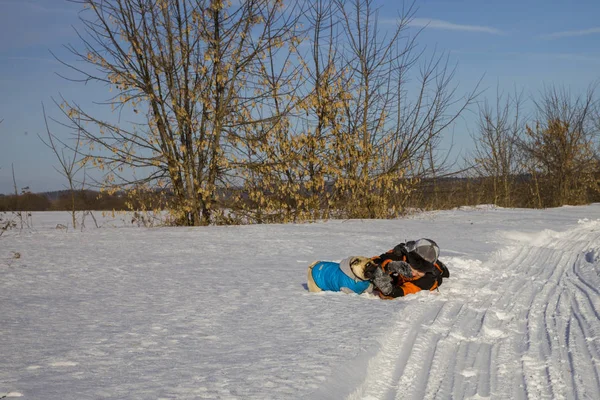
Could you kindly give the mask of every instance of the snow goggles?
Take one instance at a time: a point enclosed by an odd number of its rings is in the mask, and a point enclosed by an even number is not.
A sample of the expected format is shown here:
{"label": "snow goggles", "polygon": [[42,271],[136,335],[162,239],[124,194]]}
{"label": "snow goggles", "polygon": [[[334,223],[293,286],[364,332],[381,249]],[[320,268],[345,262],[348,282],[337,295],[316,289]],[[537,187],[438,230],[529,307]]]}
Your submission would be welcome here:
{"label": "snow goggles", "polygon": [[438,259],[440,251],[439,247],[437,243],[429,239],[424,238],[414,241],[408,241],[405,247],[408,252],[413,252],[417,254],[422,258],[427,261],[433,263]]}

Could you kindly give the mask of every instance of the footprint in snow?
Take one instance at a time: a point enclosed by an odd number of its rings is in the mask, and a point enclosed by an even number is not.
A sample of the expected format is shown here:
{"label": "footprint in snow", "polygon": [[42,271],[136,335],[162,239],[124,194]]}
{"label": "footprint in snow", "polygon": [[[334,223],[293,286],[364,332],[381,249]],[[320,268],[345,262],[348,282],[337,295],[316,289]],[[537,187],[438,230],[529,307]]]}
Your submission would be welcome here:
{"label": "footprint in snow", "polygon": [[78,365],[78,363],[77,362],[67,361],[58,361],[60,362],[55,362],[48,364],[52,367],[69,367]]}

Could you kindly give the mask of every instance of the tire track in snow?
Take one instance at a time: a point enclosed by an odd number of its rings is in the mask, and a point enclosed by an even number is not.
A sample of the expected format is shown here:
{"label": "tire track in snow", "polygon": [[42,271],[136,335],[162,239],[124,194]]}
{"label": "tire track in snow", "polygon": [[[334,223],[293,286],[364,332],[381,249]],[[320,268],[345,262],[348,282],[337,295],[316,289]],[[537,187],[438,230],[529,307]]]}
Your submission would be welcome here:
{"label": "tire track in snow", "polygon": [[572,351],[569,358],[573,367],[583,365],[589,373],[580,373],[574,374],[575,388],[579,397],[596,399],[600,398],[600,381],[598,364],[599,360],[598,353],[598,324],[592,323],[600,320],[600,315],[590,292],[595,295],[594,299],[598,300],[597,289],[590,287],[589,283],[580,280],[580,275],[576,273],[588,260],[580,255],[572,265],[571,269],[567,272],[565,281],[571,295],[571,306],[572,314],[570,326],[579,334],[569,336],[574,345],[569,347]]}
{"label": "tire track in snow", "polygon": [[[430,301],[402,300],[408,303],[386,335],[380,352],[370,361],[365,379],[348,398],[353,399],[433,399],[442,398],[501,399],[507,398],[524,399],[600,399],[600,306],[599,247],[594,248],[600,241],[600,221],[583,222],[564,233],[545,231],[531,235],[523,235],[521,242],[495,254],[485,263],[468,272],[470,277],[454,276],[441,289],[441,299]],[[475,290],[485,294],[470,298],[469,293]]]}
{"label": "tire track in snow", "polygon": [[[590,347],[585,344],[589,337],[585,329],[576,329],[580,326],[598,326],[599,322],[596,313],[582,312],[574,306],[576,297],[589,295],[589,290],[582,290],[583,286],[574,284],[570,273],[578,264],[592,242],[599,243],[598,222],[579,226],[554,238],[547,246],[539,246],[537,251],[540,255],[539,261],[531,264],[543,284],[539,289],[525,288],[534,294],[531,302],[515,302],[515,310],[522,310],[517,314],[524,317],[526,322],[524,334],[526,342],[525,351],[514,354],[522,360],[522,369],[523,383],[526,397],[555,399],[564,398],[600,398],[598,394],[598,364],[593,365],[584,361],[584,357],[573,356],[586,351]],[[576,380],[577,376],[586,377],[585,382]],[[516,342],[520,338],[517,336],[510,339]],[[599,283],[597,278],[595,284]]]}
{"label": "tire track in snow", "polygon": [[[352,399],[388,399],[393,389],[392,383],[402,376],[410,374],[404,367],[409,364],[408,360],[412,354],[413,347],[423,346],[417,340],[418,330],[413,329],[404,319],[400,318],[389,331],[385,338],[377,355],[369,362],[366,379],[363,384],[347,398]],[[428,309],[419,309],[409,312],[411,319],[418,325],[432,323],[445,305],[441,302],[437,302],[437,307],[428,307]],[[400,312],[406,314],[406,309]]]}

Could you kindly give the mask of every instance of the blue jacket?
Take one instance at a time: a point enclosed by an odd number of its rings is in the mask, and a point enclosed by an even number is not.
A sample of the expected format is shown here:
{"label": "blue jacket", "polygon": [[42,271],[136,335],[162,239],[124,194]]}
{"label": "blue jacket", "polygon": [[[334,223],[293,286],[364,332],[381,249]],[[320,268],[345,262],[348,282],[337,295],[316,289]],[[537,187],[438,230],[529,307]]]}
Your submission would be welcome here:
{"label": "blue jacket", "polygon": [[342,291],[342,288],[347,288],[351,291],[359,294],[367,290],[371,286],[370,282],[361,280],[355,277],[351,277],[344,272],[340,267],[340,263],[327,261],[319,261],[312,269],[312,276],[317,286],[324,291]]}

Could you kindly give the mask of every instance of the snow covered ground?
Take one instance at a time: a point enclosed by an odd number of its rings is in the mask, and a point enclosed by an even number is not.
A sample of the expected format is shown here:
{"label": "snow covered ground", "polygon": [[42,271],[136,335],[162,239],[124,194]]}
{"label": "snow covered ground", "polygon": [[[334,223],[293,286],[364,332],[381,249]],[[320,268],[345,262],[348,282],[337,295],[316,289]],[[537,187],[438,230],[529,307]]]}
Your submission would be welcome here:
{"label": "snow covered ground", "polygon": [[[560,399],[600,399],[600,204],[544,210],[501,209],[481,207],[420,214],[407,219],[332,221],[312,224],[190,228],[133,228],[124,223],[81,231],[55,230],[56,223],[68,224],[67,213],[39,213],[33,215],[34,231],[10,232],[0,238],[0,397],[32,399]],[[392,301],[338,293],[309,294],[305,289],[307,265],[314,260],[338,260],[350,255],[378,255],[408,238],[429,237],[437,241],[451,273],[438,292],[425,292]]]}

